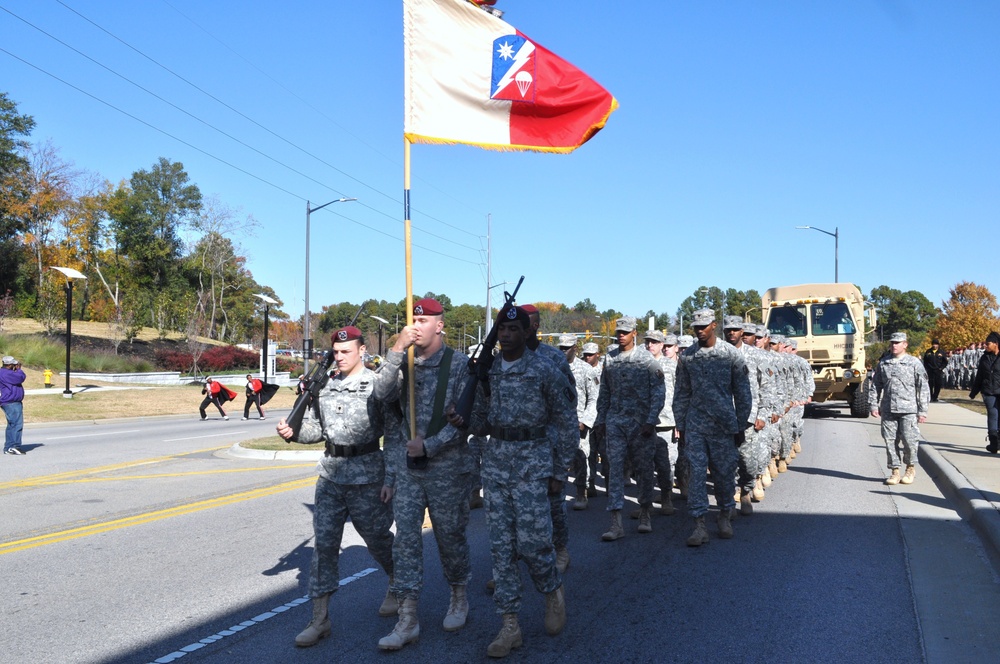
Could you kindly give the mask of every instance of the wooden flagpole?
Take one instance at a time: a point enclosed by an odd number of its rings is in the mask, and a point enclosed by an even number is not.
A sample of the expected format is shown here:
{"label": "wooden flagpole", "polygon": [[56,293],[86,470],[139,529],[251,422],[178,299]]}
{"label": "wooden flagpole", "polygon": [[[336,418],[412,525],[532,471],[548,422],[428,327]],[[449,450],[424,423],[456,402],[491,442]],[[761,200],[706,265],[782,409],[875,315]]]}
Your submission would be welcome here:
{"label": "wooden flagpole", "polygon": [[[406,326],[412,326],[413,322],[412,258],[410,200],[410,164],[411,142],[404,136],[404,217],[405,272],[406,290]],[[410,433],[410,439],[416,439],[415,385],[414,348],[411,344],[407,351],[408,392]]]}

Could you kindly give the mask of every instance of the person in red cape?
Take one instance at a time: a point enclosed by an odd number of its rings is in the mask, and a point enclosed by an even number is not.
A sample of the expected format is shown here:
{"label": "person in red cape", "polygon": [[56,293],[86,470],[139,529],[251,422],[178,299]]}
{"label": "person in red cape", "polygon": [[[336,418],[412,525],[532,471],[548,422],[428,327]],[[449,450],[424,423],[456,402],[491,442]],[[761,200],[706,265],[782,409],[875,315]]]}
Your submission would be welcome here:
{"label": "person in red cape", "polygon": [[246,375],[247,382],[245,388],[246,399],[244,409],[243,420],[248,420],[250,411],[251,405],[255,406],[258,412],[260,421],[266,419],[264,411],[262,409],[262,391],[264,387],[264,383],[258,378],[254,378],[250,373]]}
{"label": "person in red cape", "polygon": [[208,377],[202,391],[205,396],[199,407],[202,422],[207,419],[206,407],[211,404],[216,406],[225,421],[229,419],[222,406],[226,401],[234,400],[238,394],[210,377]]}

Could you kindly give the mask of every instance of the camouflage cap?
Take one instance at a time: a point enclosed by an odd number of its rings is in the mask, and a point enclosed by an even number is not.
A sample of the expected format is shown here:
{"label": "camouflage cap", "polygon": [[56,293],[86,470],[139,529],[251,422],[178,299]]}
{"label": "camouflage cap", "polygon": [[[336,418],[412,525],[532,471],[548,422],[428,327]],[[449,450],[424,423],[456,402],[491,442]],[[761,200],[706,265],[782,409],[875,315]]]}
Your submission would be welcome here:
{"label": "camouflage cap", "polygon": [[648,330],[644,335],[644,340],[652,340],[660,343],[664,343],[664,337],[663,333],[659,330],[653,329],[655,330]]}
{"label": "camouflage cap", "polygon": [[715,312],[711,309],[701,309],[694,312],[691,325],[694,326],[706,326],[711,324],[715,319]]}
{"label": "camouflage cap", "polygon": [[742,327],[744,335],[751,335],[756,336],[758,331],[758,325],[754,323],[750,322],[745,322]]}
{"label": "camouflage cap", "polygon": [[615,331],[620,331],[618,330],[629,332],[636,330],[636,319],[632,316],[624,316],[616,320]]}
{"label": "camouflage cap", "polygon": [[794,350],[797,349],[797,341],[793,339],[789,339],[787,340],[786,340],[785,344]]}
{"label": "camouflage cap", "polygon": [[889,342],[907,342],[907,336],[905,332],[894,332],[890,337]]}
{"label": "camouflage cap", "polygon": [[668,346],[673,346],[678,344],[678,338],[676,334],[671,334],[664,335],[664,344]]}
{"label": "camouflage cap", "polygon": [[575,347],[577,344],[577,337],[573,334],[561,334],[558,339],[558,347],[563,348]]}
{"label": "camouflage cap", "polygon": [[588,342],[583,345],[582,350],[584,355],[593,354],[599,353],[599,348],[597,344],[593,342]]}
{"label": "camouflage cap", "polygon": [[786,342],[786,338],[782,335],[778,334],[771,334],[770,338],[772,344],[783,344]]}
{"label": "camouflage cap", "polygon": [[767,328],[764,324],[759,324],[755,327],[757,327],[756,336],[760,338],[766,338],[770,336],[770,334]]}
{"label": "camouflage cap", "polygon": [[695,340],[693,336],[684,334],[678,337],[678,346],[681,348],[687,348],[693,345]]}
{"label": "camouflage cap", "polygon": [[743,329],[744,322],[740,316],[734,315],[724,315],[723,328],[724,330],[735,329]]}

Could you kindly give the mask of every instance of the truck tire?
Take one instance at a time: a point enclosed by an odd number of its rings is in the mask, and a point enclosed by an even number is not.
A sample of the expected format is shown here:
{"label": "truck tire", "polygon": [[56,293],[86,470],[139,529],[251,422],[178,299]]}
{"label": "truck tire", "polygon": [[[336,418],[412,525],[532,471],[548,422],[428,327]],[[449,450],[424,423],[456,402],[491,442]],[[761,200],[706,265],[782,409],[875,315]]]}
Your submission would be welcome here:
{"label": "truck tire", "polygon": [[851,416],[855,418],[865,418],[869,417],[870,413],[868,405],[867,394],[863,383],[857,385],[850,396],[850,406]]}

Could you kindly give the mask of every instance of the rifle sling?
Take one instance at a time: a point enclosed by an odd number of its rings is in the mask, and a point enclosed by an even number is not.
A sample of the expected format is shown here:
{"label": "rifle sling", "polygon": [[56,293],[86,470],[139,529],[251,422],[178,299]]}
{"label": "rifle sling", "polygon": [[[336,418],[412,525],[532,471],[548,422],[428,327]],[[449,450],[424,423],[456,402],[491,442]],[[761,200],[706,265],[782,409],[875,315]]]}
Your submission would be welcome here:
{"label": "rifle sling", "polygon": [[[454,352],[452,348],[446,346],[438,371],[438,377],[432,414],[427,430],[424,435],[424,439],[434,436],[443,429],[446,423],[444,412],[448,381],[450,374],[450,368]],[[404,371],[404,394],[408,392],[406,387],[407,373]]]}

